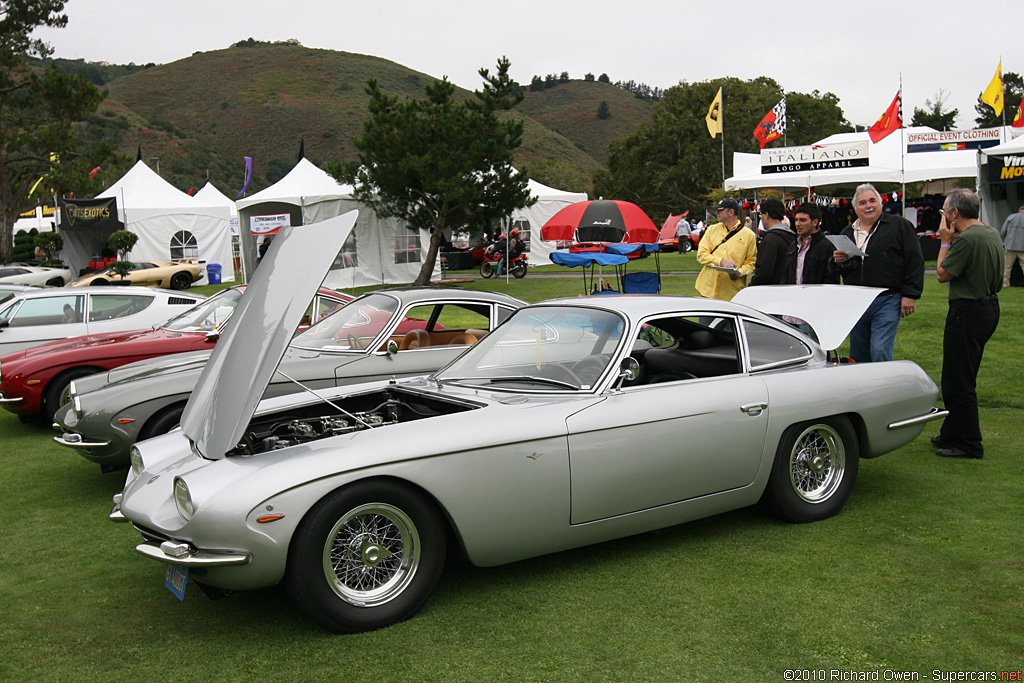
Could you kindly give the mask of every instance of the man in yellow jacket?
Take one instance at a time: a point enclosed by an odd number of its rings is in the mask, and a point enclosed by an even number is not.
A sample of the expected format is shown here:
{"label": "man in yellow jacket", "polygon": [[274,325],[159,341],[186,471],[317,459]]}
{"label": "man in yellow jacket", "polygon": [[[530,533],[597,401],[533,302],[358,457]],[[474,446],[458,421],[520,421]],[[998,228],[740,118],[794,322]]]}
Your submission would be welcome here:
{"label": "man in yellow jacket", "polygon": [[[696,281],[696,290],[704,297],[730,301],[746,284],[747,277],[755,270],[757,254],[756,235],[744,226],[739,217],[740,206],[735,199],[727,198],[714,207],[719,222],[709,226],[702,235],[697,253],[697,260],[703,267]],[[711,266],[736,269],[740,274],[717,270]]]}

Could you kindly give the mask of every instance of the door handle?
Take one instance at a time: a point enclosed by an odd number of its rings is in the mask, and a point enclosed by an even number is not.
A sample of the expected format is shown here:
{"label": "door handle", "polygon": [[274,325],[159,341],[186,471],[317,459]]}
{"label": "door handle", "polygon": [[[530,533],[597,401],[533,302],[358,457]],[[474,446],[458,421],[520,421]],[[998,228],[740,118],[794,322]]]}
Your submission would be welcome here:
{"label": "door handle", "polygon": [[768,405],[765,403],[755,403],[741,406],[740,410],[745,413],[751,416],[756,416],[760,415],[763,410],[767,409]]}

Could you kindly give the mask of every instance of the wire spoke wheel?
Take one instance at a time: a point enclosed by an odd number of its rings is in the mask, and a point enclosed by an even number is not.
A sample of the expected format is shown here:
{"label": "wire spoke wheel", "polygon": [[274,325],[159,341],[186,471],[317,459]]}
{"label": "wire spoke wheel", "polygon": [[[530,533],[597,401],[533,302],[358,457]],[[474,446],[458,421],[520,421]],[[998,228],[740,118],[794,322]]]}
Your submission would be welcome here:
{"label": "wire spoke wheel", "polygon": [[353,605],[368,606],[383,604],[402,593],[415,576],[421,557],[419,536],[413,521],[400,508],[384,503],[370,503],[354,508],[343,516],[329,533],[323,555],[323,563],[325,574],[331,587],[338,596]]}
{"label": "wire spoke wheel", "polygon": [[843,443],[837,432],[828,425],[819,424],[805,430],[797,439],[791,451],[789,465],[790,482],[796,495],[806,502],[814,503],[828,499],[836,491],[843,479],[846,455]]}

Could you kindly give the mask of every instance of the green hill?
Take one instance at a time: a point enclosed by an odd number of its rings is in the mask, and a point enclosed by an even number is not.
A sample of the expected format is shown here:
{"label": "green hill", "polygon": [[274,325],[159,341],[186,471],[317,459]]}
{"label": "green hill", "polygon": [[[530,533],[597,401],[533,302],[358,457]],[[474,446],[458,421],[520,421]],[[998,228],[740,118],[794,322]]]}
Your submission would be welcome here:
{"label": "green hill", "polygon": [[[172,63],[127,71],[105,84],[110,93],[98,112],[87,121],[84,132],[89,138],[114,140],[133,164],[139,146],[146,161],[159,157],[160,174],[184,191],[209,181],[231,197],[243,186],[243,156],[254,157],[254,176],[249,193],[274,183],[295,164],[301,140],[307,157],[316,164],[355,158],[351,137],[360,134],[368,99],[363,89],[368,78],[376,78],[386,91],[410,97],[420,97],[431,76],[377,57],[285,44],[257,44],[195,54]],[[652,105],[623,90],[604,83],[573,81],[531,94],[512,114],[525,119],[524,143],[515,162],[530,169],[551,161],[580,173],[587,179],[603,165],[606,142],[631,133],[651,116]],[[107,180],[113,182],[126,168],[103,169]],[[602,100],[608,103],[610,118],[598,119],[597,110]]]}

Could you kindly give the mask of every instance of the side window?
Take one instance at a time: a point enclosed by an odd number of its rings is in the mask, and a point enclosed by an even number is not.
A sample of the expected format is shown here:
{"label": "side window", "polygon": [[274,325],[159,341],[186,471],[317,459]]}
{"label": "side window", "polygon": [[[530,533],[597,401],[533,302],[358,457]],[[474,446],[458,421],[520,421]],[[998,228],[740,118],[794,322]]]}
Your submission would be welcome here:
{"label": "side window", "polygon": [[316,317],[314,322],[321,320],[331,314],[345,304],[343,304],[336,300],[325,297],[317,297],[316,304]]}
{"label": "side window", "polygon": [[418,231],[407,227],[400,227],[396,232],[394,243],[394,261],[396,264],[409,263],[417,263],[421,261],[421,253],[420,236]]}
{"label": "side window", "polygon": [[94,295],[90,296],[89,322],[103,321],[123,318],[143,311],[153,303],[154,298],[146,296],[134,296],[126,294],[124,295],[106,295],[102,296]]}
{"label": "side window", "polygon": [[24,300],[21,306],[13,316],[10,323],[11,327],[78,323],[83,321],[84,295],[71,295],[30,299]]}
{"label": "side window", "polygon": [[811,349],[797,338],[783,331],[758,323],[750,321],[743,321],[747,339],[751,368],[756,369],[790,362],[794,362],[807,359],[811,356]]}
{"label": "side window", "polygon": [[735,322],[731,317],[713,316],[675,316],[648,320],[642,327],[636,338],[630,355],[638,361],[641,373],[630,385],[649,384],[731,375],[742,372],[736,339]]}
{"label": "side window", "polygon": [[169,246],[170,256],[171,260],[191,259],[198,258],[199,254],[198,243],[194,235],[190,231],[183,230],[177,232],[172,235]]}
{"label": "side window", "polygon": [[[424,321],[432,332],[473,329],[490,330],[489,307],[485,305],[478,305],[449,303],[447,304],[432,304],[413,307],[407,312],[405,317]],[[434,326],[429,327],[432,321]]]}

